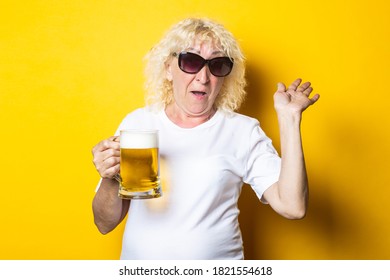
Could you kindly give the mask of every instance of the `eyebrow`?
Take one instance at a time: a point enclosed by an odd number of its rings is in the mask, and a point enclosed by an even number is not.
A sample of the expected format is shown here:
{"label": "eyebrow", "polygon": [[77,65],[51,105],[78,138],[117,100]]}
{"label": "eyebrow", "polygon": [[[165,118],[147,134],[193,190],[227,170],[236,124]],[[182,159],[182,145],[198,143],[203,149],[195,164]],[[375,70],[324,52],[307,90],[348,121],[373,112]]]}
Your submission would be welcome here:
{"label": "eyebrow", "polygon": [[[200,50],[195,49],[191,47],[192,48],[188,48],[188,50],[193,51],[198,54],[200,54]],[[221,51],[217,50],[217,51],[212,52],[212,55],[221,54],[225,54]]]}

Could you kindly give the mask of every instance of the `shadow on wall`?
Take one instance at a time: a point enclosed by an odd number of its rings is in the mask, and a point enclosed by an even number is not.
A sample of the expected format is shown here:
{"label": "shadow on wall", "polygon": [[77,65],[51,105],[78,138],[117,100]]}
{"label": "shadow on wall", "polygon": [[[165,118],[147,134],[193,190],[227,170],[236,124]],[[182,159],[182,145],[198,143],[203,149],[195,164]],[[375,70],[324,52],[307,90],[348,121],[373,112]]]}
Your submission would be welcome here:
{"label": "shadow on wall", "polygon": [[[247,88],[246,87],[247,93],[246,99],[238,112],[257,119],[262,123],[262,127],[265,131],[269,130],[263,125],[267,125],[277,116],[274,114],[273,101],[273,92],[269,92],[269,87],[275,86],[270,84],[265,74],[266,72],[256,66],[251,64],[247,64],[246,68]],[[276,122],[276,118],[274,121]]]}
{"label": "shadow on wall", "polygon": [[[268,211],[264,211],[266,207],[262,206],[261,203],[254,192],[251,187],[245,184],[243,187],[238,204],[240,210],[239,221],[243,238],[245,259],[267,259],[267,253],[262,249],[264,248],[261,243],[264,241],[264,236],[257,234],[259,228],[268,226],[265,220],[272,214]],[[272,99],[265,95],[266,90],[265,77],[260,69],[248,63],[246,67],[246,76],[248,85],[246,89],[248,94],[245,101],[238,112],[257,119],[261,122],[262,129],[268,134],[267,129],[264,127],[261,116],[264,111],[265,113],[270,105],[272,109]]]}
{"label": "shadow on wall", "polygon": [[[328,127],[322,127],[322,133],[325,138],[318,137],[322,142],[316,144],[316,148],[326,147],[328,151],[338,151],[333,153],[322,153],[320,158],[312,158],[313,162],[309,162],[308,167],[310,192],[309,205],[307,216],[302,220],[289,220],[280,216],[272,210],[270,206],[262,204],[249,186],[244,185],[239,202],[240,213],[239,220],[244,242],[245,259],[389,259],[390,245],[389,230],[389,216],[383,213],[388,209],[387,204],[389,193],[386,183],[380,181],[378,174],[388,172],[384,163],[376,159],[387,158],[375,147],[363,151],[361,147],[366,147],[365,139],[376,139],[383,142],[382,138],[375,137],[378,133],[368,126],[363,129],[356,123],[356,116],[340,116],[338,124],[331,123]],[[273,110],[273,92],[268,92],[276,86],[270,83],[267,77],[267,72],[252,65],[247,65],[248,93],[247,100],[239,112],[260,120],[262,128],[273,141],[275,148],[279,151],[279,139],[276,115]],[[365,208],[370,200],[370,193],[365,190],[370,186],[375,186],[375,205],[371,204],[369,209]],[[356,170],[375,171],[376,176],[370,176],[369,173],[356,174]],[[357,161],[356,150],[361,156]],[[333,111],[333,114],[342,114],[339,112]],[[377,144],[382,147],[385,143]],[[323,107],[324,113],[327,108]],[[311,158],[309,153],[307,159]]]}
{"label": "shadow on wall", "polygon": [[[310,195],[310,203],[307,216],[302,220],[289,220],[279,215],[268,205],[261,204],[251,187],[245,184],[239,201],[240,215],[239,220],[244,242],[244,247],[245,259],[251,260],[266,259],[327,259],[331,258],[332,252],[329,251],[336,241],[340,229],[337,223],[330,200],[325,196],[321,196]],[[344,235],[348,235],[353,234],[353,228],[344,227],[345,230]]]}
{"label": "shadow on wall", "polygon": [[[283,259],[318,258],[327,258],[334,238],[336,229],[335,221],[328,195],[316,193],[310,195],[310,203],[308,215],[305,219],[297,221],[291,221],[280,216],[268,205],[263,205],[259,200],[250,186],[244,185],[239,201],[239,205],[240,213],[239,220],[244,242],[244,251],[246,259]],[[239,112],[246,115],[253,117],[259,120],[263,129],[266,133],[273,141],[275,147],[280,153],[279,144],[277,122],[276,115],[273,110],[273,92],[269,92],[269,88],[273,88],[277,86],[267,82],[267,77],[263,73],[262,69],[259,69],[252,65],[247,65],[248,94],[247,99]],[[318,188],[323,190],[327,189],[323,182],[319,185],[319,180],[311,176],[311,180],[310,184],[316,185],[316,189]],[[317,243],[321,243],[320,249],[307,244],[305,239],[308,235],[312,236],[312,240]],[[297,234],[301,239],[297,240]]]}

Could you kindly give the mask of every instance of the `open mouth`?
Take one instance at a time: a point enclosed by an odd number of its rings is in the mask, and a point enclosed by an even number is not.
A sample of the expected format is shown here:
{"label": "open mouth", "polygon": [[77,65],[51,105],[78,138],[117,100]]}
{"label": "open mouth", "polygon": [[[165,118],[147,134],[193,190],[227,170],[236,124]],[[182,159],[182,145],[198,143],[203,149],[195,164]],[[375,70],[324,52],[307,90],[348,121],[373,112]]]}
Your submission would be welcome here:
{"label": "open mouth", "polygon": [[193,94],[197,96],[203,96],[207,94],[206,92],[200,91],[192,91]]}

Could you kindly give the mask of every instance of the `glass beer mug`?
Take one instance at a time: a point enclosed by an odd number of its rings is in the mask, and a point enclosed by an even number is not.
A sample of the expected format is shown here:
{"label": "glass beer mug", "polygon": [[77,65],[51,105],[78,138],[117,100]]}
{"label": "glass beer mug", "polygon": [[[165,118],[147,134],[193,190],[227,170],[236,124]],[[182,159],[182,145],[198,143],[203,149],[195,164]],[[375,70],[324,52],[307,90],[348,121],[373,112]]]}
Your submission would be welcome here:
{"label": "glass beer mug", "polygon": [[120,174],[115,177],[119,182],[119,189],[118,196],[124,199],[141,199],[156,198],[162,195],[159,173],[159,155],[158,132],[157,130],[122,130],[120,133]]}

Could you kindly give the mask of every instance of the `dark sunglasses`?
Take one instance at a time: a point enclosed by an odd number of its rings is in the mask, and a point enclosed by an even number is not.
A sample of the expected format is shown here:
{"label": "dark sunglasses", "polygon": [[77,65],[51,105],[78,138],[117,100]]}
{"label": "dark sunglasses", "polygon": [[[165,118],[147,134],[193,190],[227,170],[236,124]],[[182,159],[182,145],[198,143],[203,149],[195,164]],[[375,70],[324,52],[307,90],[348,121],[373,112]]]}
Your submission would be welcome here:
{"label": "dark sunglasses", "polygon": [[212,74],[217,77],[224,77],[228,75],[231,71],[233,66],[233,61],[228,57],[218,57],[208,60],[205,59],[199,55],[194,53],[184,51],[179,54],[173,52],[173,56],[178,57],[178,63],[179,67],[183,72],[191,74],[195,74],[199,72],[207,63],[209,68],[209,69]]}

